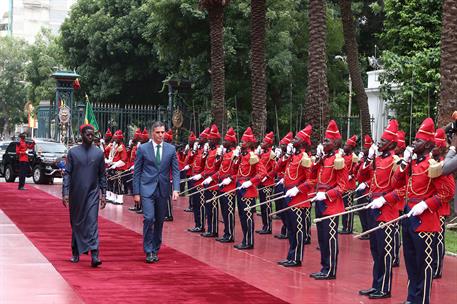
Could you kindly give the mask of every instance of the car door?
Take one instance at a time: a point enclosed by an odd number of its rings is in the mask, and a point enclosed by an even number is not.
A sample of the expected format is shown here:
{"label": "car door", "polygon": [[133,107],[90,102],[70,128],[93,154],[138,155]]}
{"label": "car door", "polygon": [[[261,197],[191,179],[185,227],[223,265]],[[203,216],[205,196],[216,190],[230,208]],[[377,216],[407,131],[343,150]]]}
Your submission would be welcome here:
{"label": "car door", "polygon": [[12,169],[12,173],[13,171],[16,176],[19,172],[17,164],[18,161],[16,153],[16,142],[13,142],[9,144],[9,145],[4,156],[4,166],[11,165]]}

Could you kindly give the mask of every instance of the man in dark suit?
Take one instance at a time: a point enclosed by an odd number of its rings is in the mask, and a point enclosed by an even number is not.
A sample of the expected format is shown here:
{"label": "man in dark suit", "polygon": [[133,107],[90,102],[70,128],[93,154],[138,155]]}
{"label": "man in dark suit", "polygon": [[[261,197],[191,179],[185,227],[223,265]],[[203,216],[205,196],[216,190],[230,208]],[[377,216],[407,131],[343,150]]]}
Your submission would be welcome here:
{"label": "man in dark suit", "polygon": [[141,200],[144,214],[143,237],[143,244],[147,263],[153,263],[159,260],[157,255],[162,241],[162,229],[165,216],[167,200],[169,196],[170,186],[170,172],[172,173],[173,187],[172,199],[177,200],[179,193],[180,177],[175,147],[163,141],[165,130],[165,125],[161,122],[155,122],[152,126],[151,136],[152,140],[139,146],[134,167],[133,188],[134,200],[138,205]]}

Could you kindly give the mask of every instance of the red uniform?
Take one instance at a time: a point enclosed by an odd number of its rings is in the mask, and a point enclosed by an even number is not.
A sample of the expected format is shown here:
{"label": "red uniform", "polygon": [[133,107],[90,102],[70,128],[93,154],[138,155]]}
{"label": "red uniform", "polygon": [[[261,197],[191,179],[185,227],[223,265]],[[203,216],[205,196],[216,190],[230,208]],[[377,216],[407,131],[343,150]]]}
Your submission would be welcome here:
{"label": "red uniform", "polygon": [[231,180],[229,185],[224,186],[220,191],[224,193],[232,190],[236,188],[236,177],[238,170],[239,162],[237,162],[233,155],[233,151],[229,151],[224,154],[218,171],[211,176],[214,181],[221,181],[230,176]]}
{"label": "red uniform", "polygon": [[[275,164],[275,160],[274,162],[275,157],[274,152],[273,154],[272,148],[268,148],[265,152],[260,155],[260,161],[264,167],[267,173],[273,171]],[[266,178],[268,178],[260,184],[263,184],[261,185],[267,187],[271,187],[275,185],[274,176],[267,174]]]}
{"label": "red uniform", "polygon": [[342,194],[347,191],[347,186],[348,174],[345,167],[336,169],[334,164],[336,158],[336,154],[331,154],[333,155],[326,156],[313,167],[310,180],[302,184],[298,187],[301,192],[313,192],[315,186],[316,192],[326,192],[327,198],[324,202],[326,206],[323,216],[331,215],[345,211]]}
{"label": "red uniform", "polygon": [[125,143],[121,143],[117,145],[116,150],[114,154],[113,161],[113,163],[115,163],[120,160],[121,160],[125,163],[123,166],[115,168],[117,169],[115,170],[119,170],[119,171],[128,169],[129,167],[128,156],[126,148],[124,144]]}
{"label": "red uniform", "polygon": [[[192,165],[191,164],[192,172],[191,176],[192,175],[202,174],[205,166],[206,159],[206,155],[203,150],[203,147],[200,147],[195,153],[194,155],[193,153],[189,159],[189,161]],[[195,186],[199,185],[203,182],[202,178],[196,181],[195,182]]]}
{"label": "red uniform", "polygon": [[28,162],[29,159],[28,158],[27,150],[33,150],[35,145],[34,142],[29,144],[23,139],[21,138],[19,142],[16,145],[16,153],[19,157],[19,162]]}
{"label": "red uniform", "polygon": [[110,152],[113,144],[112,142],[110,143],[104,147],[104,155],[106,159],[108,159],[110,154]]}
{"label": "red uniform", "polygon": [[240,185],[244,182],[250,180],[252,184],[246,191],[243,196],[247,198],[253,198],[258,197],[258,192],[257,187],[260,183],[263,178],[267,175],[265,168],[260,161],[259,157],[252,152],[250,152],[245,154],[241,154],[239,160],[239,166],[237,176],[237,181]]}
{"label": "red uniform", "polygon": [[[365,167],[362,164],[359,174],[360,181],[365,182],[370,182],[370,187],[372,199],[375,199],[393,191],[399,195],[403,195],[404,187],[396,188],[393,177],[396,167],[396,159],[394,156],[393,151],[389,151],[380,156],[377,156],[374,161],[374,165],[371,163]],[[380,215],[375,219],[379,222],[388,222],[398,217],[398,205],[401,205],[401,201],[395,201],[391,203],[387,202],[380,209]],[[369,181],[370,176],[372,176],[371,181]]]}
{"label": "red uniform", "polygon": [[355,178],[357,171],[356,172],[357,157],[354,153],[350,153],[352,154],[344,155],[343,157],[345,161],[345,166],[347,169],[348,174],[347,191],[351,190],[351,191],[356,189],[356,180]]}
{"label": "red uniform", "polygon": [[[222,157],[217,155],[217,150],[221,148],[217,146],[215,148],[208,151],[203,172],[201,173],[203,177],[203,181],[204,179],[213,175],[218,171],[221,163]],[[217,180],[213,179],[210,184],[207,185],[208,188],[213,186],[216,185],[216,181]],[[211,190],[215,190],[214,186]]]}
{"label": "red uniform", "polygon": [[[299,153],[292,155],[287,159],[279,161],[279,166],[285,168],[284,173],[284,185],[286,190],[290,189],[294,187],[298,186],[303,183],[310,177],[311,169],[311,160],[308,154],[304,150]],[[309,198],[308,195],[310,191],[300,191],[296,196],[292,197],[288,204],[290,206],[306,200]],[[298,207],[300,208],[310,208],[310,202],[306,202]]]}
{"label": "red uniform", "polygon": [[[393,177],[396,190],[406,185],[406,191],[401,191],[395,190],[384,196],[387,202],[392,206],[405,199],[407,200],[407,205],[410,209],[419,202],[423,201],[427,204],[428,209],[418,216],[419,220],[419,226],[414,230],[417,232],[439,232],[441,228],[438,211],[441,205],[445,199],[453,196],[453,189],[449,189],[449,185],[446,181],[446,177],[440,176],[435,178],[429,177],[428,173],[430,165],[430,158],[428,155],[420,159],[413,160],[403,171],[399,166]],[[407,173],[411,170],[411,176]]]}

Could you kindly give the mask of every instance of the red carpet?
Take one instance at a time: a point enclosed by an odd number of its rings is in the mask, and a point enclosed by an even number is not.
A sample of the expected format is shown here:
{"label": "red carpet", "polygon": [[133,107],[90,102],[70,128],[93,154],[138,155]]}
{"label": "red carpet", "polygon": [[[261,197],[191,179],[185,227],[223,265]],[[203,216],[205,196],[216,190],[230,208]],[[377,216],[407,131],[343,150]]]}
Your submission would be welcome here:
{"label": "red carpet", "polygon": [[69,221],[68,210],[63,207],[60,200],[46,193],[29,186],[27,191],[19,192],[16,184],[0,183],[0,207],[53,265],[81,297],[87,303],[191,303],[228,303],[239,302],[262,303],[283,303],[280,299],[184,254],[163,245],[159,254],[160,263],[150,265],[145,263],[142,248],[142,236],[111,221],[99,217],[100,241],[100,249],[103,265],[97,269],[89,268],[89,256],[83,256],[78,264],[73,264],[68,261],[70,255],[71,231]]}

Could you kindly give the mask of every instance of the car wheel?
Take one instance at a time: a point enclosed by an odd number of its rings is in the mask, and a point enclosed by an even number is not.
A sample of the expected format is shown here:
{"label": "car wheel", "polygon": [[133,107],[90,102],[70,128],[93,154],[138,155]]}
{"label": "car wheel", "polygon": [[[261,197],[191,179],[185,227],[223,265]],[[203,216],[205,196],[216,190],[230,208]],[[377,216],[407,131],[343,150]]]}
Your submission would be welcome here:
{"label": "car wheel", "polygon": [[16,176],[15,176],[11,167],[11,165],[8,165],[5,169],[5,173],[4,175],[6,182],[14,182],[16,178]]}
{"label": "car wheel", "polygon": [[42,184],[44,183],[45,177],[42,171],[39,166],[36,166],[33,170],[33,180],[35,184]]}

